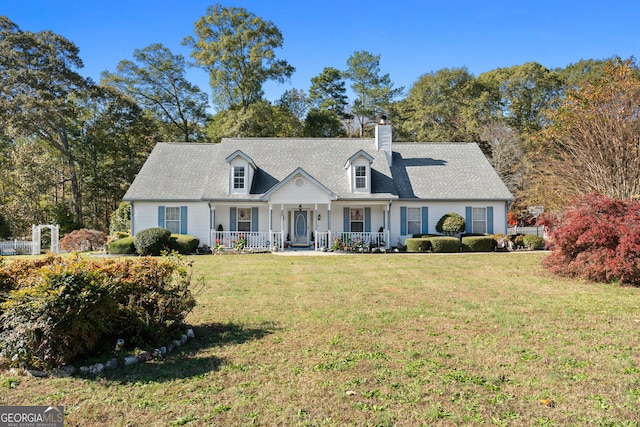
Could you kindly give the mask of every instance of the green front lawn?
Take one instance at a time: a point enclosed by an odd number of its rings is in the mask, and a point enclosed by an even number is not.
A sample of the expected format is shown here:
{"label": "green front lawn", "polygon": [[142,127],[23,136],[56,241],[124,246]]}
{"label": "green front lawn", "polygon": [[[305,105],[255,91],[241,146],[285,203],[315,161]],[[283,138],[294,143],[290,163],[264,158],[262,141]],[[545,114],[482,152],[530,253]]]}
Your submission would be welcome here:
{"label": "green front lawn", "polygon": [[93,378],[34,378],[5,373],[0,375],[0,405],[65,405],[66,426],[145,426],[149,425],[378,426],[460,425],[565,426],[570,425],[637,426],[640,418],[640,289],[589,283],[552,277],[539,264],[545,253],[355,255],[290,257],[268,254],[193,257],[196,274],[204,276],[206,285],[189,320],[198,336],[166,360],[110,371]]}

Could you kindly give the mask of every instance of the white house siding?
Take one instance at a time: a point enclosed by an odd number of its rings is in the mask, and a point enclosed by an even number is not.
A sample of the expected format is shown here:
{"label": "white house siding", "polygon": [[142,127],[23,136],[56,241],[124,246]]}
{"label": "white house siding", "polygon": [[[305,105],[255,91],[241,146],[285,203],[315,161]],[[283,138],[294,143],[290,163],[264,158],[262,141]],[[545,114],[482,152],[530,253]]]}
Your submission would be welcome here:
{"label": "white house siding", "polygon": [[[285,184],[271,195],[269,200],[271,204],[276,205],[285,204],[283,205],[291,204],[296,205],[303,204],[328,203],[330,199],[329,195],[322,189],[305,177],[298,175]],[[297,184],[303,184],[300,186]]]}
{"label": "white house siding", "polygon": [[207,202],[145,202],[137,201],[133,203],[132,222],[132,231],[134,234],[142,230],[149,228],[154,228],[159,226],[158,219],[158,206],[173,207],[181,207],[185,206],[187,209],[187,234],[195,236],[200,239],[200,244],[210,244],[210,231],[209,210]]}
{"label": "white house siding", "polygon": [[453,212],[465,217],[466,213],[466,207],[471,207],[482,208],[493,207],[493,234],[502,233],[506,234],[507,230],[506,207],[506,202],[463,201],[457,202],[453,202],[445,201],[441,202],[429,201],[394,201],[391,210],[391,220],[390,237],[393,245],[400,244],[404,244],[404,240],[412,235],[401,233],[401,207],[428,207],[428,233],[433,234],[439,234],[436,230],[436,225],[440,218],[449,212]]}
{"label": "white house siding", "polygon": [[269,217],[268,206],[265,202],[257,201],[251,203],[240,201],[236,203],[217,203],[211,202],[211,211],[213,228],[217,230],[221,225],[224,232],[225,231],[230,231],[230,214],[231,208],[258,208],[258,224],[259,230],[253,230],[256,231],[268,231]]}
{"label": "white house siding", "polygon": [[387,203],[382,204],[378,203],[374,204],[372,202],[362,201],[342,202],[331,204],[331,227],[333,232],[347,232],[350,230],[344,230],[344,208],[358,208],[362,209],[369,208],[371,209],[371,232],[377,232],[382,227],[387,230],[385,214],[387,207]]}

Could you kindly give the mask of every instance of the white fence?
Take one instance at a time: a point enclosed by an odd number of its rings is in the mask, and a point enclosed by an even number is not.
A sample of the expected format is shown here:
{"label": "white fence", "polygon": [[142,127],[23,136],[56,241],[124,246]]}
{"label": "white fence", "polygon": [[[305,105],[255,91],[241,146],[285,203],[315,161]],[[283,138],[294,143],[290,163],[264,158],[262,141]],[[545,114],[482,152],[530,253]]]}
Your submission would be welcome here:
{"label": "white fence", "polygon": [[272,243],[269,239],[269,232],[263,232],[220,231],[212,231],[212,241],[215,246],[222,246],[228,248],[240,248],[267,249],[273,246]]}
{"label": "white fence", "polygon": [[33,241],[14,240],[12,241],[0,241],[0,256],[13,255],[24,255],[31,254],[33,250]]}
{"label": "white fence", "polygon": [[546,237],[547,231],[546,227],[542,226],[531,226],[521,227],[510,227],[506,230],[508,235],[522,234],[531,235],[535,235],[543,237]]}

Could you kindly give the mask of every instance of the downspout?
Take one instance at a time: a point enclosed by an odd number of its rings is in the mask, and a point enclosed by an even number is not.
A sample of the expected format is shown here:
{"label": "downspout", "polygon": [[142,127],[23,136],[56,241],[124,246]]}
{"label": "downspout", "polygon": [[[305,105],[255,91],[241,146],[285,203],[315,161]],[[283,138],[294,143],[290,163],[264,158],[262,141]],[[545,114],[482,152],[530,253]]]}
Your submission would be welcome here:
{"label": "downspout", "polygon": [[387,248],[391,248],[391,240],[390,236],[391,226],[391,209],[392,201],[390,200],[387,206],[387,228],[386,226],[387,233],[386,240],[387,244]]}
{"label": "downspout", "polygon": [[130,203],[130,235],[133,236],[135,235],[135,229],[134,220],[135,216],[134,213],[134,203],[132,200]]}
{"label": "downspout", "polygon": [[215,214],[212,208],[211,202],[209,200],[208,204],[209,210],[210,211],[209,218],[209,225],[210,223],[209,230],[209,246],[213,248],[213,225],[215,222],[214,216]]}

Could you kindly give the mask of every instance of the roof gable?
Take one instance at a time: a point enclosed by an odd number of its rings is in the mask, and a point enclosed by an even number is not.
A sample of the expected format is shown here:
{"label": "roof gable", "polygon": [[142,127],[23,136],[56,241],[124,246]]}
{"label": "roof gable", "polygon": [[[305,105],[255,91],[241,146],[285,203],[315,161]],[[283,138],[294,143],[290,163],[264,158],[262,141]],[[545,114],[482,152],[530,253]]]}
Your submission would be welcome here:
{"label": "roof gable", "polygon": [[283,187],[293,181],[299,177],[305,178],[308,180],[316,187],[327,195],[329,199],[336,200],[337,196],[330,190],[317,180],[301,168],[299,167],[292,172],[284,179],[277,184],[264,194],[261,198],[264,200],[269,200],[271,196]]}
{"label": "roof gable", "polygon": [[227,163],[231,163],[234,158],[240,157],[248,163],[252,168],[256,169],[256,166],[253,160],[248,156],[240,150],[236,150],[230,155],[225,158],[225,162]]}
{"label": "roof gable", "polygon": [[344,167],[347,168],[357,159],[361,157],[363,157],[371,163],[373,162],[374,158],[370,154],[365,151],[361,149],[357,152],[348,158],[346,163]]}

